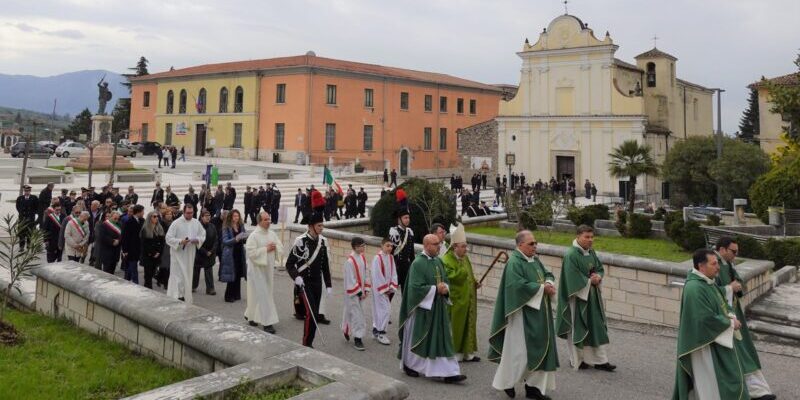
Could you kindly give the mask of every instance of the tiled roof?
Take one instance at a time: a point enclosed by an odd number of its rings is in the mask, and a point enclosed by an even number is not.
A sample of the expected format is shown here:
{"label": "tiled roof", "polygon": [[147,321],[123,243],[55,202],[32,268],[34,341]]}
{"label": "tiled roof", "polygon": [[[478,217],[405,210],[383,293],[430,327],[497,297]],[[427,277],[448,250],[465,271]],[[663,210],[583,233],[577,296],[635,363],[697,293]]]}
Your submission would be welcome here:
{"label": "tiled roof", "polygon": [[713,91],[715,89],[711,89],[698,84],[693,83],[679,78],[677,78],[678,83],[688,86],[690,86],[703,90],[709,91]]}
{"label": "tiled roof", "polygon": [[614,58],[614,64],[622,68],[623,68],[639,72],[644,72],[644,70],[633,64],[628,63],[617,58]]}
{"label": "tiled roof", "polygon": [[420,71],[370,64],[319,57],[312,55],[296,56],[201,65],[168,71],[132,78],[131,82],[143,82],[157,79],[209,75],[213,74],[273,70],[298,67],[309,67],[402,79],[454,86],[473,88],[498,92],[502,91],[498,87],[444,74]]}
{"label": "tiled roof", "polygon": [[654,48],[646,52],[640,54],[633,58],[637,59],[642,58],[658,58],[662,57],[671,59],[674,61],[678,59],[673,56],[654,47]]}
{"label": "tiled roof", "polygon": [[[776,85],[789,86],[795,86],[800,85],[800,73],[793,73],[769,79],[766,80]],[[750,85],[749,87],[753,88],[757,88],[761,86],[762,82],[761,80]]]}

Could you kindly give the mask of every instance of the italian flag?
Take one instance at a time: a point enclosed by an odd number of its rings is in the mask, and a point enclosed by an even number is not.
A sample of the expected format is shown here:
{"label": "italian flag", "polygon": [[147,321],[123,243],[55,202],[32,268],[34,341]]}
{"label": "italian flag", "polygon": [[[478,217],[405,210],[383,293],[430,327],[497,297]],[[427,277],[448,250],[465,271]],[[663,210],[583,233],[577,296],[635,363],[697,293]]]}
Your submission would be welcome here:
{"label": "italian flag", "polygon": [[343,190],[339,184],[335,179],[332,174],[330,170],[325,165],[323,175],[323,184],[327,184],[330,187],[334,188],[339,194],[343,194]]}

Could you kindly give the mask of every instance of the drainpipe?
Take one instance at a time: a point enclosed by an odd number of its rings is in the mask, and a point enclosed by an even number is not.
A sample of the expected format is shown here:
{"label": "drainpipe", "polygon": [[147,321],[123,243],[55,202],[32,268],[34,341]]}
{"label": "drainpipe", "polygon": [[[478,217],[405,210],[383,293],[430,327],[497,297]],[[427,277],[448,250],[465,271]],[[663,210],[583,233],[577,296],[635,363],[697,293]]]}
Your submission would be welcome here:
{"label": "drainpipe", "polygon": [[260,134],[260,105],[261,99],[260,95],[261,91],[261,86],[263,77],[261,72],[256,72],[256,86],[255,109],[255,125],[254,129],[255,133],[255,152],[254,161],[259,161]]}
{"label": "drainpipe", "polygon": [[683,127],[684,139],[687,139],[687,106],[686,91],[686,87],[684,84],[683,89]]}
{"label": "drainpipe", "polygon": [[308,164],[311,164],[311,133],[312,127],[311,125],[313,120],[312,116],[313,82],[313,68],[308,60],[308,56],[306,56],[309,70],[308,73],[307,105],[307,114],[306,141],[306,148],[307,154]]}

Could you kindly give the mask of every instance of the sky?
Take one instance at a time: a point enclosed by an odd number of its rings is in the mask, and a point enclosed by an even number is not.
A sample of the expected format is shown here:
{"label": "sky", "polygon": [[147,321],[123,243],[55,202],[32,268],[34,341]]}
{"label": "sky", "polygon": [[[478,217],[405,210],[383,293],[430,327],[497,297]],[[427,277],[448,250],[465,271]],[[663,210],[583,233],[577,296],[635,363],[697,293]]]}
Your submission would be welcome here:
{"label": "sky", "polygon": [[[521,61],[517,55],[526,37],[534,44],[543,28],[554,18],[564,13],[564,2],[556,0],[215,0],[4,0],[0,20],[0,73],[46,76],[86,69],[105,69],[123,73],[143,55],[150,61],[150,73],[200,64],[299,55],[312,49],[318,56],[444,73],[481,82],[518,84]],[[653,36],[658,36],[657,47],[677,57],[677,77],[708,87],[720,87],[726,90],[722,97],[723,132],[730,134],[738,130],[739,119],[747,103],[748,85],[763,76],[772,77],[797,71],[793,63],[800,47],[799,0],[574,0],[567,3],[569,13],[583,19],[600,39],[607,30],[618,47],[616,57],[634,63],[633,56],[653,48]]]}

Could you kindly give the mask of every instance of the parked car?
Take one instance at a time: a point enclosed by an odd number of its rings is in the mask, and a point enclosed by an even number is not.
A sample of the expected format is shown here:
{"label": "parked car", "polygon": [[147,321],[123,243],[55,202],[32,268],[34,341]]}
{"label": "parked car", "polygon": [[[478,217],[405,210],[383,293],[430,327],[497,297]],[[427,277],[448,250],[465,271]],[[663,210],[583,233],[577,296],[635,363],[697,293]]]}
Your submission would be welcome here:
{"label": "parked car", "polygon": [[117,155],[119,155],[125,157],[136,157],[138,150],[138,148],[125,144],[121,143],[117,143]]}
{"label": "parked car", "polygon": [[[28,150],[28,155],[32,157],[39,156],[45,156],[48,158],[54,153],[49,148],[42,146],[38,144],[30,144]],[[25,150],[26,142],[19,142],[12,146],[10,152],[12,157],[24,157],[26,149]]]}
{"label": "parked car", "polygon": [[73,157],[77,157],[87,153],[88,149],[84,144],[77,142],[65,142],[57,147],[55,151],[56,156],[66,158]]}
{"label": "parked car", "polygon": [[157,153],[158,149],[163,146],[158,142],[145,141],[147,142],[133,142],[131,145],[138,149],[138,152],[143,155],[152,155]]}
{"label": "parked car", "polygon": [[50,148],[54,152],[55,150],[58,146],[58,144],[52,141],[39,141],[38,144],[45,147]]}

